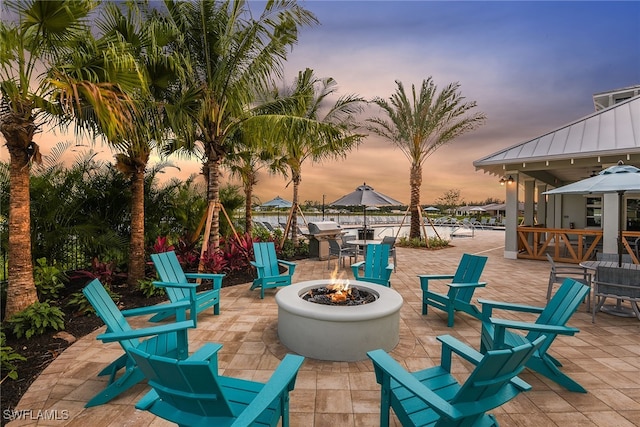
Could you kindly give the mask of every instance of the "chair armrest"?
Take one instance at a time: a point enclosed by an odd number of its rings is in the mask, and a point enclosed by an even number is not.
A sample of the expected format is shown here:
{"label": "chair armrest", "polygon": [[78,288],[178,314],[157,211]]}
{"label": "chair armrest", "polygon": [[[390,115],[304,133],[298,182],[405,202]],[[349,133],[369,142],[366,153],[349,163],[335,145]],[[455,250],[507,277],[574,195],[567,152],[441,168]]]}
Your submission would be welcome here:
{"label": "chair armrest", "polygon": [[222,281],[226,274],[203,273],[185,273],[185,277],[188,279],[198,279],[213,280],[213,289],[220,289],[222,286]]}
{"label": "chair armrest", "polygon": [[428,291],[429,280],[441,280],[452,279],[456,276],[452,275],[418,275],[418,276],[420,280],[421,289],[424,291]]}
{"label": "chair armrest", "polygon": [[440,280],[445,279],[451,279],[455,276],[453,275],[419,275],[417,276],[421,279],[425,278],[426,279]]}
{"label": "chair armrest", "polygon": [[192,279],[206,279],[213,280],[220,279],[224,278],[226,274],[208,273],[185,273],[185,277]]}
{"label": "chair armrest", "polygon": [[482,318],[487,319],[491,316],[493,308],[505,310],[524,312],[533,313],[541,313],[544,309],[544,308],[527,305],[502,302],[478,298],[477,300],[482,306]]}
{"label": "chair armrest", "polygon": [[273,401],[279,398],[283,398],[288,392],[292,391],[298,371],[304,361],[304,357],[291,354],[287,354],[274,372],[269,380],[233,423],[231,427],[242,427],[252,425],[263,412],[271,405]]}
{"label": "chair armrest", "polygon": [[531,323],[526,322],[502,319],[498,319],[492,317],[488,320],[497,328],[506,328],[531,331],[553,333],[553,334],[574,335],[579,332],[579,329],[571,327],[556,325],[550,325]]}
{"label": "chair armrest", "polygon": [[185,321],[139,329],[123,332],[108,332],[98,335],[97,338],[106,343],[138,338],[165,334],[184,330],[195,327],[193,320]]}
{"label": "chair armrest", "polygon": [[172,282],[154,281],[153,283],[155,286],[164,288],[167,287],[181,288],[188,289],[196,289],[199,285],[200,284],[188,282],[190,283],[188,283],[182,282],[184,283]]}
{"label": "chair armrest", "polygon": [[217,356],[217,352],[223,347],[222,344],[214,343],[206,343],[190,356],[185,360],[192,361],[197,361],[210,360],[213,356]]}
{"label": "chair armrest", "polygon": [[294,274],[297,263],[283,260],[277,260],[278,264],[286,266],[288,269],[288,273],[290,276]]}
{"label": "chair armrest", "polygon": [[126,317],[136,316],[149,314],[161,312],[170,310],[174,311],[183,310],[190,308],[190,301],[178,301],[180,302],[161,304],[146,307],[132,308],[134,309],[121,310],[122,315]]}
{"label": "chair armrest", "polygon": [[351,265],[352,270],[353,269],[355,268],[356,270],[362,268],[364,266],[365,262],[366,261],[361,261],[356,263],[355,263]]}
{"label": "chair armrest", "polygon": [[451,353],[452,351],[461,357],[475,365],[479,364],[484,356],[479,352],[450,335],[437,336],[437,340],[442,343],[442,349],[441,364],[445,365],[445,359],[447,359],[450,368]]}
{"label": "chair armrest", "polygon": [[488,282],[478,282],[474,283],[452,283],[448,284],[449,287],[456,288],[464,288],[481,287],[485,287],[487,283]]}
{"label": "chair armrest", "polygon": [[461,411],[453,407],[451,404],[421,383],[421,382],[408,372],[390,356],[383,350],[379,349],[367,352],[367,356],[373,361],[376,374],[377,382],[383,386],[389,382],[384,377],[390,377],[399,383],[404,387],[416,398],[422,401],[440,415],[444,415],[454,420],[466,416]]}
{"label": "chair armrest", "polygon": [[289,261],[283,260],[278,259],[277,262],[280,264],[287,265],[285,266],[293,267],[297,266],[297,263]]}

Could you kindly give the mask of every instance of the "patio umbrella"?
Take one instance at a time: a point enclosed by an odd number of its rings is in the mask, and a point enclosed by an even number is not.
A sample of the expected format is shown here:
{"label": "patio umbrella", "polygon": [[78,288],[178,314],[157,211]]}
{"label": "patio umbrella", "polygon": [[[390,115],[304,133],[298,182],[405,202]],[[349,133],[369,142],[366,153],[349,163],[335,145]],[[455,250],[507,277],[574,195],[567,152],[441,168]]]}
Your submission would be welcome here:
{"label": "patio umbrella", "polygon": [[366,237],[366,215],[367,207],[388,206],[398,206],[403,205],[403,203],[381,193],[376,191],[370,186],[363,182],[363,185],[359,186],[352,192],[329,204],[331,206],[363,206],[365,235]]}
{"label": "patio umbrella", "polygon": [[617,166],[612,166],[602,171],[596,175],[568,185],[544,192],[543,194],[593,194],[618,193],[619,213],[618,229],[619,233],[618,240],[618,250],[619,266],[622,262],[622,240],[624,216],[623,207],[623,197],[626,191],[636,192],[640,192],[640,169],[630,165],[625,165],[620,161]]}
{"label": "patio umbrella", "polygon": [[286,200],[281,198],[280,196],[276,196],[276,197],[260,206],[265,207],[286,208],[292,207],[292,203]]}
{"label": "patio umbrella", "polygon": [[438,208],[431,206],[424,208],[424,211],[431,212],[439,212],[440,210]]}
{"label": "patio umbrella", "polygon": [[[276,196],[276,197],[269,201],[268,201],[261,205],[261,207],[270,207],[279,209],[280,208],[289,208],[292,206],[292,202],[286,201],[288,200],[283,199],[279,196]],[[277,220],[279,224],[279,210],[277,211],[278,217],[278,218]]]}

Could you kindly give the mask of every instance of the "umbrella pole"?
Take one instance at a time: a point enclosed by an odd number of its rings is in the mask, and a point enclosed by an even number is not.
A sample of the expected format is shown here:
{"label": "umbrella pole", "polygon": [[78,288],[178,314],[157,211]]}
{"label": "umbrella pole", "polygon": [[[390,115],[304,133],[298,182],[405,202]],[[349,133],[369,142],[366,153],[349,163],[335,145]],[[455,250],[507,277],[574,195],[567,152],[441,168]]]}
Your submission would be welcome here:
{"label": "umbrella pole", "polygon": [[619,267],[623,266],[622,265],[622,261],[623,239],[623,227],[624,219],[623,204],[624,206],[623,199],[624,191],[618,191],[619,219],[618,227],[619,231],[618,242],[618,255]]}

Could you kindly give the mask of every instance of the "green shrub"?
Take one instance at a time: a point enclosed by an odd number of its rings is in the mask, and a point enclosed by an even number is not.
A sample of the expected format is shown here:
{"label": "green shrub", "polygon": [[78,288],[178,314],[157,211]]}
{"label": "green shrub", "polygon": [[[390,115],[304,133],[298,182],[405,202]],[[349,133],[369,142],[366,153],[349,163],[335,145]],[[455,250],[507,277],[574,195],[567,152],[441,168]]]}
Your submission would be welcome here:
{"label": "green shrub", "polygon": [[87,315],[95,313],[94,309],[82,292],[74,292],[69,298],[67,302],[67,306],[73,309],[77,313],[84,315]]}
{"label": "green shrub", "polygon": [[[67,306],[71,307],[77,313],[84,315],[90,315],[96,313],[93,307],[82,292],[76,292],[72,294],[67,302]],[[121,296],[114,292],[108,287],[103,285],[106,291],[114,302],[118,304]]]}
{"label": "green shrub", "polygon": [[12,330],[16,337],[20,338],[24,336],[28,339],[35,335],[42,335],[47,329],[64,330],[64,313],[58,307],[52,306],[47,302],[36,302],[24,310],[11,317],[8,321],[12,326]]}
{"label": "green shrub", "polygon": [[4,332],[0,332],[0,365],[1,369],[6,375],[0,379],[1,384],[7,377],[14,380],[18,379],[17,366],[13,363],[19,361],[26,361],[27,359],[23,356],[15,351],[12,347],[6,345],[6,337]]}
{"label": "green shrub", "polygon": [[158,296],[162,296],[166,294],[165,288],[157,287],[153,284],[153,280],[149,279],[144,279],[138,281],[139,288],[144,295],[148,298]]}
{"label": "green shrub", "polygon": [[46,258],[40,258],[36,260],[36,264],[34,267],[34,278],[35,284],[40,300],[58,299],[60,290],[64,288],[67,278],[63,271],[57,268],[54,261],[52,265],[48,265]]}
{"label": "green shrub", "polygon": [[449,246],[449,240],[442,239],[434,236],[428,238],[428,246],[426,240],[419,238],[414,238],[410,239],[406,237],[401,237],[397,245],[402,247],[425,248],[427,247],[432,248],[441,248]]}

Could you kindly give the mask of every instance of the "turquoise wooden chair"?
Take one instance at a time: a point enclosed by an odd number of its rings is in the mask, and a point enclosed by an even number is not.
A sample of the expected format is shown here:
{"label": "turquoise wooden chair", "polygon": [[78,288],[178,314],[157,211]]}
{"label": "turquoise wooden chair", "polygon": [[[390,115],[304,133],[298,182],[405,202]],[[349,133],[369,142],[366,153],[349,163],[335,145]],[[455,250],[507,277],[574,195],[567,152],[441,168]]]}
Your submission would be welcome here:
{"label": "turquoise wooden chair", "polygon": [[[391,287],[390,276],[394,269],[394,264],[389,262],[390,246],[386,244],[367,244],[366,251],[365,260],[351,265],[351,267],[355,280],[364,281],[381,285]],[[362,268],[362,276],[360,271]]]}
{"label": "turquoise wooden chair", "polygon": [[[582,302],[589,291],[589,287],[571,278],[566,278],[544,308],[478,299],[482,306],[482,315],[481,352],[485,352],[496,348],[513,347],[544,337],[544,342],[526,364],[528,368],[543,375],[569,390],[575,392],[587,393],[583,387],[560,370],[562,364],[547,352],[558,334],[571,335],[578,333],[579,329],[565,326]],[[505,320],[492,317],[494,309],[539,314],[534,323],[519,321]],[[528,331],[526,336],[510,331],[505,328]]]}
{"label": "turquoise wooden chair", "polygon": [[219,375],[217,353],[222,346],[209,342],[187,359],[178,361],[165,357],[149,354],[137,349],[131,350],[132,357],[147,377],[149,384],[153,389],[136,404],[137,409],[146,410],[162,418],[182,426],[276,426],[281,418],[283,427],[289,426],[289,394],[294,388],[297,373],[304,360],[302,356],[288,354],[280,363],[267,383],[263,383]]}
{"label": "turquoise wooden chair", "polygon": [[[274,242],[254,242],[253,246],[255,261],[249,261],[256,268],[258,277],[254,280],[250,289],[260,288],[260,296],[263,300],[265,289],[273,288],[290,285],[297,264],[295,263],[277,259]],[[279,265],[287,266],[287,271],[281,274],[279,270]]]}
{"label": "turquoise wooden chair", "polygon": [[[516,376],[523,370],[526,362],[543,342],[542,336],[533,342],[527,342],[515,348],[490,351],[483,355],[449,335],[436,337],[442,343],[441,365],[410,373],[383,350],[370,351],[366,354],[373,362],[377,382],[381,385],[381,398],[380,427],[389,427],[390,407],[394,411],[402,426],[437,426],[444,427],[467,426],[498,426],[495,416],[485,413],[515,398],[522,391],[530,390],[531,386]],[[463,384],[459,384],[455,376],[451,374],[452,360],[452,352],[475,365],[475,368]]]}
{"label": "turquoise wooden chair", "polygon": [[[462,311],[470,315],[479,319],[481,316],[479,309],[471,303],[471,299],[476,288],[485,286],[486,282],[479,281],[488,257],[468,254],[463,255],[454,275],[418,275],[423,293],[422,310],[422,314],[426,315],[428,312],[428,306],[430,305],[446,312],[448,317],[447,323],[448,327],[454,327],[454,321],[455,311]],[[450,280],[447,294],[441,294],[429,289],[430,282],[435,280]]]}
{"label": "turquoise wooden chair", "polygon": [[[104,342],[118,342],[124,350],[124,354],[116,359],[100,372],[98,376],[110,375],[107,387],[92,398],[85,406],[90,407],[106,403],[144,379],[144,375],[130,356],[128,352],[132,349],[139,349],[147,353],[182,359],[188,357],[188,350],[187,329],[196,327],[193,320],[186,321],[186,311],[190,304],[186,301],[120,311],[98,279],[95,279],[83,288],[83,293],[107,327],[106,332],[96,337]],[[151,314],[159,311],[168,312],[172,311],[178,321],[174,323],[153,326],[140,329],[133,329],[124,317]],[[121,369],[125,370],[117,379],[116,376]],[[139,339],[144,337],[149,337],[143,341]]]}
{"label": "turquoise wooden chair", "polygon": [[[150,255],[161,281],[153,281],[155,286],[164,288],[170,301],[174,303],[181,301],[189,301],[191,307],[190,311],[191,317],[197,325],[197,314],[205,310],[210,307],[213,307],[213,314],[218,315],[220,311],[220,291],[224,274],[196,273],[184,273],[184,272],[174,251],[170,251]],[[194,283],[189,281],[192,280],[212,280],[212,289],[199,292],[196,291],[200,283]],[[172,314],[167,312],[165,313],[159,313],[151,318],[151,321],[158,321],[163,320]]]}

